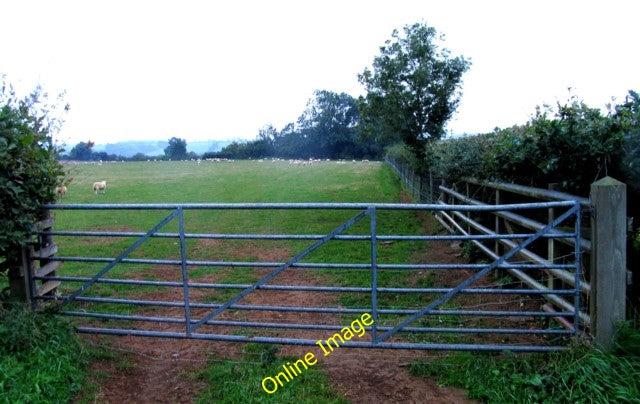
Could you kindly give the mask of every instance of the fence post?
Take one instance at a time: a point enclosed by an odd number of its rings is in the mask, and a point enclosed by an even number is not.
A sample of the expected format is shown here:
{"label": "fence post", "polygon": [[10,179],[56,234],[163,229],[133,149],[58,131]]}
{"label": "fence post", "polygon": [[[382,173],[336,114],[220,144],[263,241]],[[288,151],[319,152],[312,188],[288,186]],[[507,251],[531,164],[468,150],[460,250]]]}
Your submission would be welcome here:
{"label": "fence post", "polygon": [[591,219],[592,225],[591,284],[590,308],[591,320],[591,332],[597,343],[605,349],[611,348],[616,324],[625,320],[626,278],[626,185],[610,177],[605,177],[591,185],[590,198],[594,211]]}
{"label": "fence post", "polygon": [[9,284],[11,299],[17,302],[28,304],[32,301],[33,289],[31,283],[31,278],[29,275],[32,270],[31,254],[33,247],[29,245],[24,246],[16,246],[14,250],[17,260],[12,260],[8,273]]}

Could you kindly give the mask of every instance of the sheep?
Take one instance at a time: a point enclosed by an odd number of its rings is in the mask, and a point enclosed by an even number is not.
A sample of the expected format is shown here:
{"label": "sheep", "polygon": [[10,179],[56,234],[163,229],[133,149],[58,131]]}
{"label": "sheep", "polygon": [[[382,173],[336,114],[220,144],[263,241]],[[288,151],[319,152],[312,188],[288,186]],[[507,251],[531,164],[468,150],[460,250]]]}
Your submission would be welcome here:
{"label": "sheep", "polygon": [[106,191],[106,181],[102,181],[100,182],[94,182],[93,185],[93,190],[96,195],[100,189],[101,190],[102,190],[104,194]]}
{"label": "sheep", "polygon": [[67,189],[67,187],[63,185],[56,187],[56,194],[61,197],[65,195],[66,195]]}

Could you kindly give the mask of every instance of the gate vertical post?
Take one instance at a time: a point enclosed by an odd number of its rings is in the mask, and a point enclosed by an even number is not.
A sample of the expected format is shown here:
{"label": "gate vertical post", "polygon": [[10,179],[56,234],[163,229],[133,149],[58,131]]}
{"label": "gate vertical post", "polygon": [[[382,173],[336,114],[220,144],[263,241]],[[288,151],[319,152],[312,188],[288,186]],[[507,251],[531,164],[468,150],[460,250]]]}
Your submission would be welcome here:
{"label": "gate vertical post", "polygon": [[181,268],[183,284],[183,295],[185,307],[185,313],[186,335],[190,338],[192,333],[191,328],[190,302],[189,293],[189,283],[186,262],[186,249],[184,225],[184,212],[181,206],[178,210],[179,238],[180,242]]}
{"label": "gate vertical post", "polygon": [[590,308],[592,333],[597,343],[605,349],[611,348],[616,324],[625,320],[626,280],[626,185],[610,177],[605,177],[591,185],[590,198],[594,211],[591,219],[592,225],[591,284]]}
{"label": "gate vertical post", "polygon": [[[467,222],[467,234],[471,235],[471,224],[470,226],[471,218],[471,212],[469,211],[466,212]],[[469,198],[470,198],[470,188],[469,183],[465,181],[466,197]]]}
{"label": "gate vertical post", "polygon": [[[501,234],[500,221],[500,216],[496,213],[498,212],[494,212],[495,218],[495,229],[494,229],[496,234]],[[494,242],[494,252],[497,256],[501,256],[500,249],[500,241],[496,238]],[[495,193],[495,204],[497,205],[501,204],[500,190],[496,188]]]}
{"label": "gate vertical post", "polygon": [[[555,238],[547,238],[547,258],[550,263],[555,263],[556,256],[555,245]],[[548,288],[552,290],[555,289],[555,283],[553,275],[551,273],[547,273],[548,278],[547,281]],[[555,208],[548,208],[548,222],[552,222],[555,218]],[[554,191],[559,189],[557,182],[548,184],[548,189]],[[580,237],[580,235],[577,236]]]}
{"label": "gate vertical post", "polygon": [[[574,276],[574,317],[573,321],[574,335],[578,336],[580,332],[580,318],[581,306],[580,285],[582,274],[581,238],[581,208],[579,202],[575,201],[577,210],[575,216],[575,221],[574,230],[575,234],[574,243],[574,259],[575,263]],[[553,284],[553,279],[551,277],[551,281]],[[550,286],[551,289],[553,285]]]}
{"label": "gate vertical post", "polygon": [[377,235],[376,208],[374,207],[369,208],[370,214],[371,240],[371,260],[372,282],[372,316],[373,320],[372,331],[372,340],[373,344],[377,344],[377,329],[378,313],[377,290]]}

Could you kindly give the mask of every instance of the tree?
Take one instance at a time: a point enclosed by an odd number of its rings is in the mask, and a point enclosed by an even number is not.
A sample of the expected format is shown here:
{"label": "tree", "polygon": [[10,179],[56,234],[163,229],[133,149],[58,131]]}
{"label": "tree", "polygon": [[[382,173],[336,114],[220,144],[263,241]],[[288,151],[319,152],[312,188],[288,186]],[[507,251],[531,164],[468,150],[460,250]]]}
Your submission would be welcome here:
{"label": "tree", "polygon": [[255,151],[257,155],[250,157],[270,157],[274,156],[274,142],[278,134],[277,130],[271,125],[266,125],[260,129],[257,139],[253,142],[255,145]]}
{"label": "tree", "polygon": [[304,112],[298,120],[298,125],[303,138],[307,138],[308,152],[311,156],[321,158],[340,158],[355,157],[358,142],[356,130],[359,120],[359,113],[356,100],[351,96],[345,93],[340,94],[325,90],[314,92],[315,98],[310,99]]}
{"label": "tree", "polygon": [[405,26],[402,35],[395,29],[392,34],[392,39],[386,41],[384,46],[380,47],[381,54],[374,59],[373,70],[366,69],[357,77],[367,90],[367,95],[359,99],[363,132],[367,135],[375,138],[381,143],[392,144],[400,140],[407,144],[416,155],[421,162],[424,158],[426,144],[433,139],[438,139],[443,136],[445,123],[449,120],[459,104],[461,80],[462,74],[470,68],[470,62],[461,56],[451,58],[449,49],[439,47],[436,41],[444,39],[432,28],[420,22],[410,26]]}
{"label": "tree", "polygon": [[86,143],[84,142],[80,142],[73,147],[70,152],[68,156],[70,160],[85,161],[92,160],[93,156],[92,148],[94,144],[90,141]]}
{"label": "tree", "polygon": [[183,160],[187,158],[187,144],[186,140],[175,137],[172,137],[169,141],[168,146],[164,150],[166,157],[172,160]]}
{"label": "tree", "polygon": [[[56,160],[61,151],[53,141],[52,136],[60,127],[61,121],[57,110],[60,106],[61,98],[54,104],[49,103],[47,95],[39,86],[29,96],[19,100],[12,88],[5,83],[4,77],[0,76],[0,273],[7,270],[16,271],[20,261],[20,246],[27,242],[33,223],[39,218],[41,205],[56,201],[55,187],[63,183],[65,174],[62,165]],[[62,111],[67,112],[69,106],[65,105]]]}

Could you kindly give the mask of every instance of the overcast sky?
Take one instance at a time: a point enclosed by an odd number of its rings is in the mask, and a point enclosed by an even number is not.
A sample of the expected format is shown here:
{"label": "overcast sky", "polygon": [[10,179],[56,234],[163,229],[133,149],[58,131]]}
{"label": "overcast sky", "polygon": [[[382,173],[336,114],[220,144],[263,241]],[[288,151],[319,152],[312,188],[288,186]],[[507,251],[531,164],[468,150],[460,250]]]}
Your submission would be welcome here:
{"label": "overcast sky", "polygon": [[568,88],[592,107],[602,107],[614,97],[621,102],[629,89],[640,91],[640,61],[638,23],[640,1],[580,1],[556,0],[514,1],[343,0],[299,1],[58,1],[0,0],[1,20],[0,72],[20,90],[33,88],[39,82],[52,94],[66,89],[66,101],[72,106],[59,137],[69,145],[88,140],[102,143],[136,139],[167,139],[175,135],[190,141],[212,139],[253,139],[263,125],[272,124],[278,129],[297,119],[315,90],[322,89],[358,96],[364,92],[356,76],[369,66],[394,29],[423,21],[445,35],[444,47],[471,60],[471,68],[464,76],[462,103],[448,127],[448,133],[479,133],[526,122],[538,105],[568,100]]}

